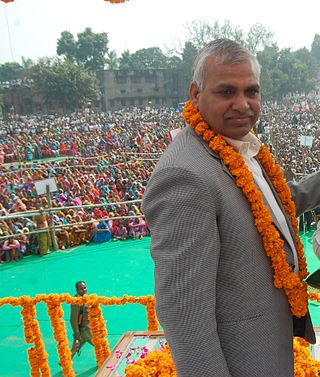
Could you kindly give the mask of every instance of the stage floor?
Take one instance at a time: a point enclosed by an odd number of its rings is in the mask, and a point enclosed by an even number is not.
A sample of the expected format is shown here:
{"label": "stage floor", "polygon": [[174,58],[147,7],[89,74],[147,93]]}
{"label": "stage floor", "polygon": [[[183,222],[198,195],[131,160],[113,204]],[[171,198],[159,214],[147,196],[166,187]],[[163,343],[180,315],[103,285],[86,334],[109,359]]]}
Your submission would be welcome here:
{"label": "stage floor", "polygon": [[[149,252],[150,237],[142,240],[113,241],[103,244],[92,244],[79,247],[75,249],[55,252],[41,258],[37,256],[29,256],[20,261],[0,265],[0,277],[1,297],[28,295],[32,297],[39,293],[75,293],[74,283],[79,280],[87,281],[88,293],[94,293],[110,297],[127,295],[140,296],[153,294],[153,264]],[[27,377],[30,371],[27,356],[19,307],[6,306],[0,307],[1,322],[0,327],[0,352],[2,359],[0,371],[0,377]],[[145,308],[139,305],[126,305],[122,307],[103,307],[103,314],[107,322],[108,338],[111,350],[125,332],[132,331],[146,330],[147,326]],[[58,357],[45,305],[40,303],[37,307],[38,317],[48,354],[52,377],[58,377],[62,376],[58,362]],[[97,371],[93,347],[87,344],[83,347],[81,357],[75,356],[73,366],[77,377],[87,377],[94,376]],[[302,237],[306,250],[309,271],[314,272],[320,264],[312,252],[311,232]],[[320,306],[311,303],[310,308],[315,326],[320,326]],[[64,308],[69,341],[72,342],[72,332],[69,322],[70,310],[66,304]]]}

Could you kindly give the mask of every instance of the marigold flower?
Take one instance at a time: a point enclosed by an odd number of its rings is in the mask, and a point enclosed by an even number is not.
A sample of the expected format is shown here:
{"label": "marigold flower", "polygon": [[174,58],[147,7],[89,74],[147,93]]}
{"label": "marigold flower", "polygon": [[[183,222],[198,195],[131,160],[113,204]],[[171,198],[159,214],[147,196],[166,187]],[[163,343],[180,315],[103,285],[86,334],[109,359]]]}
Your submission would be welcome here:
{"label": "marigold flower", "polygon": [[196,132],[200,136],[206,141],[211,149],[218,154],[236,180],[236,185],[240,188],[250,204],[255,221],[255,225],[262,239],[266,254],[270,257],[272,266],[274,270],[274,286],[277,288],[283,288],[288,300],[292,314],[299,317],[304,316],[307,312],[308,305],[307,294],[307,285],[301,282],[308,274],[306,261],[303,250],[303,245],[299,237],[295,206],[289,189],[284,178],[284,175],[279,164],[276,164],[272,155],[267,147],[261,145],[258,157],[262,165],[273,185],[289,218],[295,233],[296,245],[299,267],[299,275],[292,273],[286,258],[283,248],[284,243],[279,234],[272,223],[272,217],[268,208],[264,203],[261,192],[256,187],[252,174],[249,170],[242,156],[238,153],[230,146],[226,142],[220,135],[216,135],[206,123],[197,109],[193,107],[192,102],[188,100],[183,110],[183,115],[186,121]]}

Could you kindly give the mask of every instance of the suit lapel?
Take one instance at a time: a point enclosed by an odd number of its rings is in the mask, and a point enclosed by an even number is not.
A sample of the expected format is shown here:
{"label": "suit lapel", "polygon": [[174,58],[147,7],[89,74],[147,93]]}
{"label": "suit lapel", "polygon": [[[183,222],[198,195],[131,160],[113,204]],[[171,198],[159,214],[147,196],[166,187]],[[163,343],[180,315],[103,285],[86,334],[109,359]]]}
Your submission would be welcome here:
{"label": "suit lapel", "polygon": [[[274,187],[271,182],[263,167],[261,165],[260,161],[256,158],[262,170],[264,178],[265,178],[271,189],[275,199],[280,208],[283,213],[290,232],[290,234],[295,245],[296,242],[295,233],[291,223],[285,210]],[[282,231],[281,227],[274,213],[272,208],[270,206],[264,195],[264,193],[262,193],[264,202],[268,207],[272,216],[272,218],[274,225],[275,225],[282,236],[287,242],[290,245],[289,241],[285,235]]]}
{"label": "suit lapel", "polygon": [[[265,205],[267,206],[272,217],[272,221],[274,225],[279,232],[283,240],[285,240],[288,247],[284,247],[287,257],[288,261],[293,261],[293,256],[294,252],[289,244],[291,244],[286,236],[283,232],[281,227],[275,215],[273,210],[270,206],[262,191],[263,200]],[[271,182],[260,162],[256,156],[256,160],[257,160],[262,170],[264,178],[265,178],[271,189],[276,201],[283,213],[289,229],[290,234],[292,238],[294,244],[296,244],[296,238],[294,230],[286,212],[283,207],[278,195]],[[220,160],[222,168],[222,170],[232,178],[235,183],[236,181],[235,177],[231,174],[229,170],[225,165],[218,154],[212,150],[205,141],[201,138],[198,139],[209,154],[216,158]]]}

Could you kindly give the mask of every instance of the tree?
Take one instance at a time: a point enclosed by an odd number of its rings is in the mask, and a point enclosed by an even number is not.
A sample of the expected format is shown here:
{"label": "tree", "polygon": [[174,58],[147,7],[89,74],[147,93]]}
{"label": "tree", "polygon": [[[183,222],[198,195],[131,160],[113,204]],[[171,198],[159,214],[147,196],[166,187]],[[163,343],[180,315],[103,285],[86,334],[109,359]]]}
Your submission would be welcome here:
{"label": "tree", "polygon": [[130,50],[125,50],[122,54],[119,60],[119,69],[122,70],[128,70],[132,69],[132,56],[129,51]]}
{"label": "tree", "polygon": [[226,38],[231,39],[241,44],[244,44],[248,49],[254,53],[268,45],[272,45],[273,33],[260,24],[259,23],[252,25],[247,35],[244,32],[239,26],[233,27],[229,20],[225,20],[221,24],[217,19],[211,24],[205,21],[196,20],[186,25],[189,35],[188,40],[192,42],[197,49],[201,49],[204,45],[213,40],[219,38]]}
{"label": "tree", "polygon": [[190,23],[186,26],[189,34],[188,39],[198,50],[204,47],[204,45],[213,40],[219,38],[228,38],[236,41],[243,44],[245,39],[243,30],[239,26],[233,27],[229,20],[224,20],[221,25],[218,20],[214,20],[212,24],[206,21],[195,20]]}
{"label": "tree", "polygon": [[141,49],[132,54],[131,59],[132,69],[137,70],[146,69],[150,69],[167,68],[167,57],[163,53],[160,48],[156,47],[150,47],[152,48]]}
{"label": "tree", "polygon": [[195,46],[189,41],[185,43],[185,44],[182,55],[182,69],[183,91],[186,99],[188,95],[188,93],[189,85],[191,81],[192,77],[193,63],[197,54],[197,50]]}
{"label": "tree", "polygon": [[72,111],[77,109],[89,101],[94,101],[99,97],[100,93],[97,83],[96,78],[84,68],[77,65],[69,60],[61,61],[57,59],[55,62],[41,62],[33,67],[32,77],[34,81],[34,89],[44,100],[45,104],[51,109],[60,109]]}
{"label": "tree", "polygon": [[1,117],[4,106],[4,97],[2,93],[0,93],[0,115]]}
{"label": "tree", "polygon": [[320,64],[320,36],[319,34],[315,34],[314,39],[311,46],[311,54],[315,62],[315,63],[319,68]]}
{"label": "tree", "polygon": [[107,33],[94,33],[91,28],[87,28],[82,32],[77,34],[77,41],[71,33],[67,31],[63,31],[57,43],[57,54],[64,56],[71,61],[79,64],[92,71],[103,69],[106,62],[106,58],[105,56],[108,52],[108,38]]}
{"label": "tree", "polygon": [[273,42],[273,33],[267,29],[262,25],[258,23],[255,24],[250,27],[249,33],[248,31],[245,41],[245,44],[248,49],[254,53],[255,53],[259,50],[263,49],[266,46],[271,46]]}
{"label": "tree", "polygon": [[78,38],[77,47],[77,54],[78,62],[82,62],[86,68],[95,71],[99,69],[103,69],[106,61],[105,55],[107,54],[108,50],[108,38],[107,33],[93,33],[91,28],[86,28],[84,32],[76,34]]}
{"label": "tree", "polygon": [[303,62],[295,56],[295,53],[292,53],[290,49],[283,49],[280,53],[278,65],[283,74],[282,82],[280,88],[280,92],[284,95],[288,93],[299,92],[304,92],[308,93],[314,88],[315,84],[312,75],[311,71],[312,67],[309,67]]}
{"label": "tree", "polygon": [[182,63],[182,61],[180,57],[176,55],[172,55],[174,56],[168,56],[167,59],[167,68],[170,69],[176,69],[181,67]]}
{"label": "tree", "polygon": [[25,70],[27,71],[35,64],[33,60],[29,58],[26,58],[22,56],[21,59],[21,65],[24,71]]}
{"label": "tree", "polygon": [[151,69],[168,68],[175,61],[176,63],[177,59],[171,59],[164,54],[160,48],[156,47],[150,47],[152,48],[141,49],[132,54],[130,54],[129,50],[125,50],[122,54],[119,60],[119,68],[122,70],[136,70]]}
{"label": "tree", "polygon": [[0,65],[0,82],[16,80],[21,77],[23,69],[21,65],[15,62],[10,62]]}
{"label": "tree", "polygon": [[261,74],[260,81],[262,98],[271,100],[277,99],[277,95],[279,92],[279,77],[283,76],[279,69],[278,64],[279,54],[279,50],[278,46],[274,44],[273,46],[267,47],[257,53],[257,57],[259,62],[261,66]]}
{"label": "tree", "polygon": [[111,50],[113,51],[109,51],[107,54],[106,64],[107,64],[109,70],[114,70],[118,68],[119,63],[119,59],[117,58],[117,54],[115,50]]}
{"label": "tree", "polygon": [[289,49],[282,49],[281,52],[275,44],[271,47],[265,47],[263,51],[258,52],[257,56],[262,68],[260,81],[262,90],[262,94],[265,99],[273,100],[278,99],[290,93],[297,92],[303,92],[307,93],[315,88],[315,83],[313,66],[310,62],[310,57],[308,51],[303,49],[293,52]]}
{"label": "tree", "polygon": [[[198,49],[200,49],[211,40],[214,39],[214,29],[207,21],[195,20],[190,23],[186,24],[186,28],[189,35],[188,37],[188,41],[189,41]],[[215,20],[215,26],[216,24],[217,20],[216,22]]]}
{"label": "tree", "polygon": [[63,55],[67,58],[72,61],[75,61],[77,56],[77,43],[73,35],[68,31],[63,31],[60,38],[58,39],[57,44],[57,54],[59,55]]}

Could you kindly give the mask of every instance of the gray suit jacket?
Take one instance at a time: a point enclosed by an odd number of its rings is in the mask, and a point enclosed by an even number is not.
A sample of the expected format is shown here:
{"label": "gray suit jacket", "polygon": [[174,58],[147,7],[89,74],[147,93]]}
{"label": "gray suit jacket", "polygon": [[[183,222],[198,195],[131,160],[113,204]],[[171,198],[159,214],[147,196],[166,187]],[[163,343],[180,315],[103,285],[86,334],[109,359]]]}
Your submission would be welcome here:
{"label": "gray suit jacket", "polygon": [[[273,272],[270,260],[266,255],[261,238],[256,229],[253,216],[247,200],[240,189],[235,186],[234,179],[223,163],[195,133],[190,127],[186,127],[178,135],[160,159],[150,179],[143,201],[143,208],[151,234],[151,252],[155,266],[155,290],[157,314],[170,347],[179,377],[293,377],[293,322],[286,295],[282,289],[276,289],[273,284]],[[320,171],[297,184],[290,184],[298,215],[320,205]],[[311,342],[315,340],[309,314],[305,334]],[[288,262],[293,265],[293,253],[284,238]]]}

